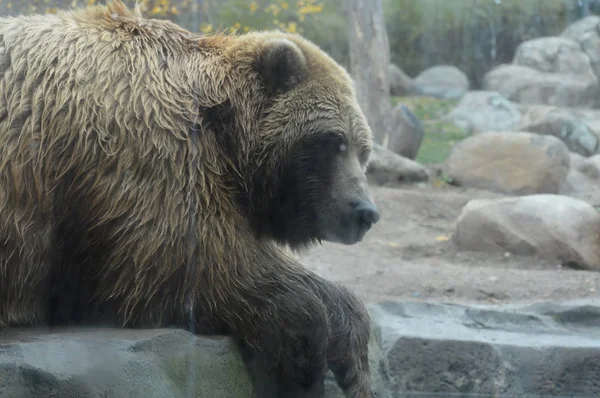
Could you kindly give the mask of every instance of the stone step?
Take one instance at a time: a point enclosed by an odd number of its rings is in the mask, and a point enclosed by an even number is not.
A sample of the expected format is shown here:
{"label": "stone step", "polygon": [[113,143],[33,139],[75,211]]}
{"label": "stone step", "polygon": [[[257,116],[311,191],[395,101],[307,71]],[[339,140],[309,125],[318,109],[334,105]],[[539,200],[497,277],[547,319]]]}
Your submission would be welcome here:
{"label": "stone step", "polygon": [[486,397],[543,396],[600,397],[600,299],[596,301],[560,304],[547,303],[525,306],[468,306],[445,304],[384,302],[370,308],[373,316],[382,328],[383,350],[386,355],[394,391],[401,396],[453,396]]}

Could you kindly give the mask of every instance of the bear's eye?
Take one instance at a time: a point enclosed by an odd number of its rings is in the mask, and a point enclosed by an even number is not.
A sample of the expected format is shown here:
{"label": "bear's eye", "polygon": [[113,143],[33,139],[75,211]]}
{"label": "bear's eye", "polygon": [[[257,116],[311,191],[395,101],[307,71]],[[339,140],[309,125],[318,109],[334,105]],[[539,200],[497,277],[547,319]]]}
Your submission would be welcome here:
{"label": "bear's eye", "polygon": [[330,132],[326,134],[327,147],[334,153],[342,153],[348,151],[348,146],[343,136],[337,133]]}

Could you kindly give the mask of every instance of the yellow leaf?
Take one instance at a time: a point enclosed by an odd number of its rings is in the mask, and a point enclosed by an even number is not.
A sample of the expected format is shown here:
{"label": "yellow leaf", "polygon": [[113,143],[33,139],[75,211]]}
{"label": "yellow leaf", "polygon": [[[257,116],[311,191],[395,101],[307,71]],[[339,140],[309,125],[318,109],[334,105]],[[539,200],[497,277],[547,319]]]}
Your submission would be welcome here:
{"label": "yellow leaf", "polygon": [[387,245],[391,247],[399,247],[399,244],[392,242],[388,242]]}
{"label": "yellow leaf", "polygon": [[294,22],[289,22],[288,24],[287,31],[290,33],[296,33],[297,31],[297,24]]}
{"label": "yellow leaf", "polygon": [[436,237],[436,241],[440,242],[447,241],[450,239],[448,236],[444,235],[439,235],[441,236]]}
{"label": "yellow leaf", "polygon": [[323,5],[314,5],[310,4],[300,8],[298,11],[299,14],[305,14],[303,15],[309,14],[318,13],[322,11],[323,9]]}

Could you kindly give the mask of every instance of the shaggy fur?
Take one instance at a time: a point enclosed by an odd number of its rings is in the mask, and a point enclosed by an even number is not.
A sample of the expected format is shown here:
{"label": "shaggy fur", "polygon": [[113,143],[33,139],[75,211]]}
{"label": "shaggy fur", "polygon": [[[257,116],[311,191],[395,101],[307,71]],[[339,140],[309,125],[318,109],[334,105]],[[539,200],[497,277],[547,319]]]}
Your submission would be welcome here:
{"label": "shaggy fur", "polygon": [[322,397],[325,372],[329,366],[349,398],[371,398],[368,358],[369,318],[363,305],[344,288],[326,281],[304,267],[280,245],[300,249],[322,239],[352,244],[361,239],[360,231],[350,236],[341,214],[341,202],[358,193],[370,201],[363,177],[372,142],[371,133],[356,102],[349,75],[314,45],[293,34],[258,32],[240,36],[197,36],[167,21],[148,20],[118,2],[48,15],[0,19],[0,326],[92,321],[111,316],[120,326],[156,327],[206,322],[212,330],[231,333],[272,371],[279,381],[278,397]]}

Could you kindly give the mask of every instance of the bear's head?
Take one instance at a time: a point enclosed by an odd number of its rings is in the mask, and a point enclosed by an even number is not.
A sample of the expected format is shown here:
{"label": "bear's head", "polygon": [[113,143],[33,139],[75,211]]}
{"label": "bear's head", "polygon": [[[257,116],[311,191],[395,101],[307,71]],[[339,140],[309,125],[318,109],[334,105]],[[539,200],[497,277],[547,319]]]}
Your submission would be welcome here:
{"label": "bear's head", "polygon": [[369,190],[365,173],[372,149],[372,133],[356,99],[353,81],[344,69],[314,44],[296,35],[275,32],[248,34],[246,39],[258,42],[252,67],[261,85],[262,106],[258,115],[256,136],[250,158],[254,168],[251,179],[249,207],[254,226],[258,232],[296,249],[300,249],[318,241],[330,241],[349,245],[361,241],[371,227],[380,217]]}
{"label": "bear's head", "polygon": [[[160,111],[160,125],[177,126],[179,122],[197,141],[214,139],[219,150],[203,152],[203,162],[223,162],[219,165],[209,164],[210,169],[224,179],[218,182],[235,196],[257,234],[298,249],[322,240],[352,245],[361,240],[380,216],[371,196],[365,174],[373,143],[372,133],[358,104],[353,82],[348,72],[317,46],[299,35],[280,32],[254,32],[242,35],[195,35],[167,20],[143,19],[139,10],[129,11],[122,1],[115,0],[105,7],[93,6],[73,15],[81,22],[78,28],[89,27],[96,35],[98,27],[104,27],[112,42],[103,39],[98,41],[111,47],[127,49],[126,56],[145,55],[126,67],[137,67],[137,73],[150,74],[157,83],[147,84],[136,78],[136,90],[144,94],[141,100],[156,101],[142,108],[152,110],[145,118],[157,117],[158,103],[165,104]],[[230,169],[228,174],[221,167]]]}

